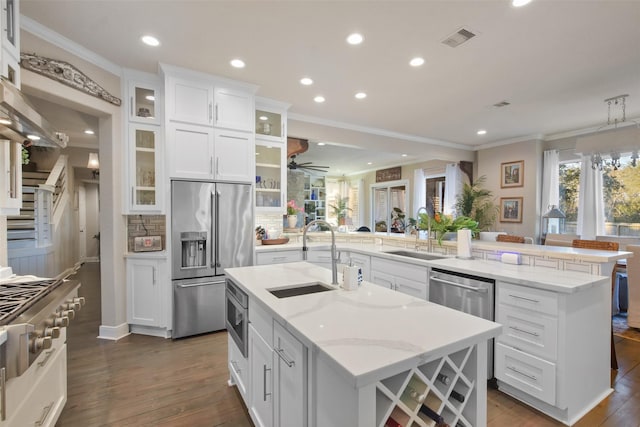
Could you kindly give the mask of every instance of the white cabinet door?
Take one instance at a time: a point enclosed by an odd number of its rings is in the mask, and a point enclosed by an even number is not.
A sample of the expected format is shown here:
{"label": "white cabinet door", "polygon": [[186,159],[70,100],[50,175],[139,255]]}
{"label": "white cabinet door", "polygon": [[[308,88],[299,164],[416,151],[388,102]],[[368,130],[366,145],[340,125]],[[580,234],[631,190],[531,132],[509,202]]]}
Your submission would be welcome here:
{"label": "white cabinet door", "polygon": [[374,270],[371,270],[371,282],[377,285],[390,289],[394,289],[395,283],[394,277],[392,275]]}
{"label": "white cabinet door", "polygon": [[163,181],[164,164],[163,147],[160,129],[158,126],[137,124],[131,124],[129,132],[129,163],[128,186],[129,196],[127,204],[128,208],[127,212],[143,213],[160,213],[164,210],[162,185]]}
{"label": "white cabinet door", "polygon": [[424,282],[416,281],[402,277],[395,277],[395,285],[394,289],[399,292],[404,293],[427,301],[427,284]]}
{"label": "white cabinet door", "polygon": [[247,358],[245,358],[230,334],[228,337],[228,358],[230,375],[233,381],[236,385],[245,402],[247,402],[249,382],[249,363]]}
{"label": "white cabinet door", "polygon": [[175,77],[169,77],[167,84],[167,102],[166,113],[169,120],[209,126],[213,125],[213,85],[205,81],[199,81],[191,79],[183,79]]}
{"label": "white cabinet door", "polygon": [[249,326],[249,356],[251,368],[251,399],[250,414],[257,427],[269,427],[273,425],[273,363],[271,346],[258,334],[251,324]]}
{"label": "white cabinet door", "polygon": [[129,121],[147,124],[161,124],[161,116],[159,107],[161,98],[159,86],[148,82],[140,82],[131,80],[128,85],[129,109]]}
{"label": "white cabinet door", "polygon": [[306,347],[278,323],[274,321],[274,425],[282,427],[302,427],[307,425],[307,386]]}
{"label": "white cabinet door", "polygon": [[166,264],[165,260],[128,258],[126,263],[127,273],[127,323],[135,325],[161,327],[165,327],[164,316],[165,311],[163,293],[166,289],[168,285],[164,279],[168,276],[165,274]]}
{"label": "white cabinet door", "polygon": [[214,95],[215,102],[214,113],[214,126],[221,128],[232,129],[246,131],[252,131],[254,126],[254,98],[253,94],[241,91],[224,88],[216,88]]}
{"label": "white cabinet door", "polygon": [[22,204],[22,148],[20,143],[6,140],[0,140],[0,215],[18,215]]}
{"label": "white cabinet door", "polygon": [[208,128],[201,126],[195,126],[186,124],[170,123],[168,131],[168,147],[170,159],[170,178],[177,178],[202,179],[212,179],[214,163],[213,154],[213,129]]}
{"label": "white cabinet door", "polygon": [[255,179],[254,172],[255,150],[254,139],[252,134],[231,131],[216,130],[214,135],[215,175],[215,179],[221,181],[244,182],[252,183]]}

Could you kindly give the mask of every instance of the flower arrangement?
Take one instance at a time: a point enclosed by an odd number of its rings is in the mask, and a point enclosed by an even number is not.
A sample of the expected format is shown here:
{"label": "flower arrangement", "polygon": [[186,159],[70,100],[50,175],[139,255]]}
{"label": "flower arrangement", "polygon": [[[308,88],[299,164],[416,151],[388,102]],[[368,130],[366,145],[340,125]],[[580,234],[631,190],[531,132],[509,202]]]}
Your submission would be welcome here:
{"label": "flower arrangement", "polygon": [[298,212],[304,212],[304,209],[299,207],[296,205],[295,200],[291,199],[287,204],[287,215],[297,215]]}
{"label": "flower arrangement", "polygon": [[479,230],[477,221],[465,216],[459,216],[455,218],[437,212],[432,219],[426,214],[420,213],[418,227],[422,230],[428,229],[429,221],[431,224],[431,230],[436,232],[436,238],[441,246],[444,235],[448,232],[456,232],[461,229],[468,229],[472,231],[472,235],[475,237]]}

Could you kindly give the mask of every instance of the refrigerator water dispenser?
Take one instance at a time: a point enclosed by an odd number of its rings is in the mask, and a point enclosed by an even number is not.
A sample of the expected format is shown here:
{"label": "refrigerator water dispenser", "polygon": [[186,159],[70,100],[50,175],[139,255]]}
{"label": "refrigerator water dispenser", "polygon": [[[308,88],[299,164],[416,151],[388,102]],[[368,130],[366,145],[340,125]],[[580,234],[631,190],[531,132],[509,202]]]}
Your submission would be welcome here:
{"label": "refrigerator water dispenser", "polygon": [[207,232],[181,232],[180,236],[182,247],[182,262],[181,264],[182,268],[198,268],[205,267],[207,258],[206,250],[207,246]]}

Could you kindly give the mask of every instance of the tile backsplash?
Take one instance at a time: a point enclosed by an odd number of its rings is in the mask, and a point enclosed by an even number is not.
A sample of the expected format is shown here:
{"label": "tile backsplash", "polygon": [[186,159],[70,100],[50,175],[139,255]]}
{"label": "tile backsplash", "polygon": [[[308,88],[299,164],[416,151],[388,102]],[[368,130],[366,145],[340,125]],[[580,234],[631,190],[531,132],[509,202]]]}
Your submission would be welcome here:
{"label": "tile backsplash", "polygon": [[256,212],[255,217],[255,227],[262,226],[266,231],[275,230],[275,236],[268,236],[271,238],[277,238],[282,234],[283,230],[283,215],[280,213],[260,213]]}
{"label": "tile backsplash", "polygon": [[127,215],[127,233],[128,237],[127,242],[128,251],[133,253],[134,245],[134,237],[139,237],[148,235],[161,236],[162,245],[162,249],[166,250],[166,216],[162,215]]}

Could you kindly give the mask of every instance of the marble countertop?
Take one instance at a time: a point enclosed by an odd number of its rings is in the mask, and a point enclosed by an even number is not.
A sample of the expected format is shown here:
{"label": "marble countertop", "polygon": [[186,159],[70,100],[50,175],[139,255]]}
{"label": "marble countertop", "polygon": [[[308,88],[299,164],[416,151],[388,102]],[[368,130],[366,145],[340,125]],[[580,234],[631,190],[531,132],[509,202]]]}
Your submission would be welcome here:
{"label": "marble countertop", "polygon": [[366,282],[355,291],[348,291],[338,288],[332,291],[280,299],[269,293],[269,289],[290,287],[316,281],[331,283],[331,271],[305,262],[226,269],[226,274],[249,294],[251,301],[260,303],[273,313],[275,318],[304,341],[311,351],[318,351],[327,356],[327,360],[351,379],[356,387],[371,383],[401,371],[424,363],[434,357],[456,351],[475,343],[495,337],[501,333],[501,325]]}
{"label": "marble countertop", "polygon": [[[337,250],[354,252],[422,266],[440,268],[509,282],[551,291],[565,293],[572,293],[587,289],[600,283],[604,280],[610,280],[609,277],[593,275],[586,273],[571,271],[557,270],[540,267],[507,264],[496,261],[459,259],[452,256],[434,254],[442,257],[441,259],[431,260],[425,260],[398,255],[391,253],[399,250],[413,252],[414,250],[368,243],[337,243]],[[256,247],[257,252],[292,250],[301,250],[302,243],[291,243],[284,245]],[[324,242],[308,243],[309,251],[330,249],[330,244]],[[608,251],[596,251],[605,253]]]}

